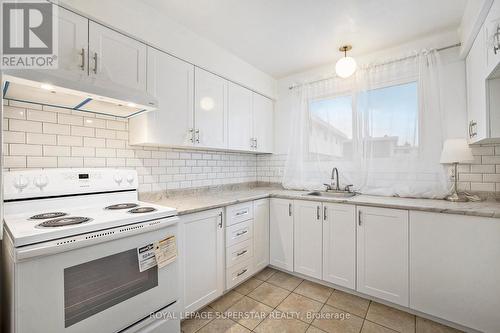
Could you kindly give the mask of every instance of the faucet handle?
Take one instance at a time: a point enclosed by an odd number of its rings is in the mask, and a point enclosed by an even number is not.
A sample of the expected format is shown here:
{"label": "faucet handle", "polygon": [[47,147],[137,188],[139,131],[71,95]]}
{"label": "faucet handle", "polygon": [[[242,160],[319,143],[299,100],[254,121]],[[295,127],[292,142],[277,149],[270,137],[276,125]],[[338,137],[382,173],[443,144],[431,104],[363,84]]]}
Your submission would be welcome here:
{"label": "faucet handle", "polygon": [[352,192],[352,189],[351,188],[355,185],[351,184],[350,185],[346,185],[344,190],[348,192]]}
{"label": "faucet handle", "polygon": [[326,186],[326,191],[332,190],[332,186],[329,184],[324,183],[323,185]]}

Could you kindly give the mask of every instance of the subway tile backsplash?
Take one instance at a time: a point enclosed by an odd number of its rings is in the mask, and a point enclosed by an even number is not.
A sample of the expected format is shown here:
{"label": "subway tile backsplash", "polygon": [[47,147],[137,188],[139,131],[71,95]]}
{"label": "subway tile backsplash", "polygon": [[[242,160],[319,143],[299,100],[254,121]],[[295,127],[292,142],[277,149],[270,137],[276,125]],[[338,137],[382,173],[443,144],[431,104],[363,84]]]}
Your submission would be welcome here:
{"label": "subway tile backsplash", "polygon": [[[287,154],[260,155],[239,153],[190,150],[133,146],[128,146],[128,121],[113,117],[96,115],[89,113],[25,103],[4,101],[3,145],[3,169],[45,168],[64,167],[68,168],[87,167],[101,167],[134,168],[139,172],[140,192],[157,191],[249,182],[280,183],[282,178]],[[471,145],[475,161],[471,164],[459,165],[459,189],[474,192],[500,192],[500,144]]]}
{"label": "subway tile backsplash", "polygon": [[85,167],[102,167],[135,168],[139,175],[140,192],[143,192],[249,182],[257,182],[257,165],[258,157],[254,154],[190,150],[133,146],[128,146],[128,121],[113,117],[96,115],[89,113],[25,103],[4,101],[3,145],[3,169],[45,168],[66,167],[70,168]]}

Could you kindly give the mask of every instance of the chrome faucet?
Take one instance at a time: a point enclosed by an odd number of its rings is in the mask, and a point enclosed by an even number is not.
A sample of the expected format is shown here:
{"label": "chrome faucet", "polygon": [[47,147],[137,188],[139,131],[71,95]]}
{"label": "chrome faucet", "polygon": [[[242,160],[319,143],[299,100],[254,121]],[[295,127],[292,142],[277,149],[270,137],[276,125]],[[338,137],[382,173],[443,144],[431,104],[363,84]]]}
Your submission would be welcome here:
{"label": "chrome faucet", "polygon": [[336,191],[340,191],[339,177],[338,170],[335,166],[332,170],[331,179],[332,180],[331,185],[333,186],[335,181],[335,189]]}

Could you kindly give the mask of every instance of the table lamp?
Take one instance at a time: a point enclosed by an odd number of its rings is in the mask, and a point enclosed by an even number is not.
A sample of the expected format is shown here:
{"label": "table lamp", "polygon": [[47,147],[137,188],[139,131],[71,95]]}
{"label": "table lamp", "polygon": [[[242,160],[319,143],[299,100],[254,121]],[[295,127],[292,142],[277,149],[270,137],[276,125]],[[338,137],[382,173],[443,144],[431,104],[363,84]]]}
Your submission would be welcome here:
{"label": "table lamp", "polygon": [[443,149],[441,154],[440,163],[443,164],[452,164],[454,169],[454,186],[451,194],[444,199],[455,202],[463,202],[468,201],[465,195],[460,195],[457,190],[457,182],[458,180],[457,167],[459,163],[469,163],[474,161],[473,155],[471,150],[466,139],[448,139],[444,142]]}

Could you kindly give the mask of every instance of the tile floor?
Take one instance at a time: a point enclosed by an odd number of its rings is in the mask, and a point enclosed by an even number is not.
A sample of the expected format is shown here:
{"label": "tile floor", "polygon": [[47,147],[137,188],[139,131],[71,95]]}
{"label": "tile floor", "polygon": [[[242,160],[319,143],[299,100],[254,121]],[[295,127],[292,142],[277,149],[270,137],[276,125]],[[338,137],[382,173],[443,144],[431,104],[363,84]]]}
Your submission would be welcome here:
{"label": "tile floor", "polygon": [[183,321],[181,327],[182,333],[242,333],[246,332],[269,333],[390,333],[398,332],[405,333],[458,333],[459,331],[381,304],[314,283],[267,267],[254,277],[237,287],[198,312],[197,316]]}

